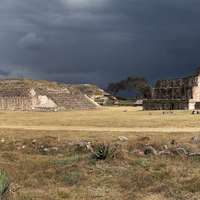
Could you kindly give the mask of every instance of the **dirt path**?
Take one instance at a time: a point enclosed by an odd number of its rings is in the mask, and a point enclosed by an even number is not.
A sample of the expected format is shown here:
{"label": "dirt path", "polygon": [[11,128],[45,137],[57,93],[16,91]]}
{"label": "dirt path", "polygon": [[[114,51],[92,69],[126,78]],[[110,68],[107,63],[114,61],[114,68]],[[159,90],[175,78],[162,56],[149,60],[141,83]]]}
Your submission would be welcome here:
{"label": "dirt path", "polygon": [[196,127],[192,128],[188,127],[178,128],[174,127],[164,128],[145,128],[141,127],[127,128],[121,127],[123,128],[117,127],[92,127],[68,126],[32,126],[14,125],[0,125],[0,128],[11,129],[16,129],[35,130],[62,130],[85,131],[99,131],[118,132],[199,132],[200,129]]}

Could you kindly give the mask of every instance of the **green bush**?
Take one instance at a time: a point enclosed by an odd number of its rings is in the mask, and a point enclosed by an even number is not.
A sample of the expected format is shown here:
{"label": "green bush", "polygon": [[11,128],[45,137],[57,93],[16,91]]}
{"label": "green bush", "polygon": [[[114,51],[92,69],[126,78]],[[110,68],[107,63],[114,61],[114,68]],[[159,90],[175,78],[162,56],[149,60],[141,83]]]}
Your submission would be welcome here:
{"label": "green bush", "polygon": [[117,96],[115,97],[119,100],[129,100],[125,97],[121,96]]}

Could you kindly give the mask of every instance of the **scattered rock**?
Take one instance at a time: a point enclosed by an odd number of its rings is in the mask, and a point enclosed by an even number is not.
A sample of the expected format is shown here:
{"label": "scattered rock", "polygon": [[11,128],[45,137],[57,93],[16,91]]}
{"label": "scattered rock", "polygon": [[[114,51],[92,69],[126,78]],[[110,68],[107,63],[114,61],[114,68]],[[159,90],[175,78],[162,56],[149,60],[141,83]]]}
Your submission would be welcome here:
{"label": "scattered rock", "polygon": [[70,147],[71,146],[75,146],[77,144],[72,143],[74,142],[69,142]]}
{"label": "scattered rock", "polygon": [[32,142],[32,144],[35,144],[36,143],[36,139],[35,138]]}
{"label": "scattered rock", "polygon": [[87,149],[90,150],[91,150],[92,146],[91,148],[91,145],[89,141],[87,144]]}
{"label": "scattered rock", "polygon": [[44,148],[44,149],[42,150],[46,152],[50,150],[48,148]]}
{"label": "scattered rock", "polygon": [[4,139],[3,137],[1,140],[1,141],[3,144],[5,140]]}
{"label": "scattered rock", "polygon": [[172,139],[171,145],[172,144],[173,145],[177,145],[178,143],[176,139]]}
{"label": "scattered rock", "polygon": [[129,139],[123,136],[119,136],[119,140],[122,140],[120,141],[124,140],[128,140]]}
{"label": "scattered rock", "polygon": [[163,148],[164,150],[168,150],[168,146],[166,145],[164,145]]}
{"label": "scattered rock", "polygon": [[23,145],[22,148],[23,149],[27,146]]}
{"label": "scattered rock", "polygon": [[165,151],[161,151],[160,150],[159,155],[170,155],[171,154],[170,150],[163,150]]}
{"label": "scattered rock", "polygon": [[52,147],[52,150],[58,150],[58,147]]}
{"label": "scattered rock", "polygon": [[198,142],[199,140],[200,139],[196,136],[195,136],[191,138],[190,141],[191,142]]}
{"label": "scattered rock", "polygon": [[127,112],[127,109],[126,109],[122,112]]}
{"label": "scattered rock", "polygon": [[150,154],[157,155],[158,153],[155,148],[154,148],[151,146],[148,147],[147,146],[144,152],[145,155]]}
{"label": "scattered rock", "polygon": [[152,115],[150,112],[149,115]]}
{"label": "scattered rock", "polygon": [[174,151],[178,154],[181,155],[187,155],[188,154],[184,148],[178,148]]}
{"label": "scattered rock", "polygon": [[192,153],[190,154],[188,155],[190,156],[200,156],[200,153]]}
{"label": "scattered rock", "polygon": [[80,142],[76,145],[81,146],[87,146],[87,142]]}

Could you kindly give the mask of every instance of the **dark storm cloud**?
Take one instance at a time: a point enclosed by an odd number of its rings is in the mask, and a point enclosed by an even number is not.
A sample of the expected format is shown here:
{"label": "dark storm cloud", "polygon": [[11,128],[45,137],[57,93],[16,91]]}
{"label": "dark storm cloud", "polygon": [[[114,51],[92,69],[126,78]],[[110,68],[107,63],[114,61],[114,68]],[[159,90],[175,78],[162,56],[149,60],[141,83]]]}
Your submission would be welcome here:
{"label": "dark storm cloud", "polygon": [[23,49],[28,50],[35,50],[40,49],[44,46],[44,42],[45,42],[43,38],[44,37],[36,37],[38,36],[34,33],[28,33],[28,35],[24,37],[19,40],[19,44]]}
{"label": "dark storm cloud", "polygon": [[36,79],[44,79],[64,82],[67,83],[86,83],[95,84],[102,88],[106,88],[109,82],[117,82],[130,76],[146,76],[150,83],[154,85],[157,79],[180,77],[195,73],[196,67],[200,65],[199,57],[200,51],[200,41],[199,36],[200,28],[199,24],[200,18],[199,8],[200,4],[200,0],[168,0],[166,1],[154,0],[62,0],[2,0],[0,6],[0,61],[5,67],[1,69],[6,72],[11,71],[7,76],[12,77],[21,76]]}
{"label": "dark storm cloud", "polygon": [[7,76],[11,74],[11,72],[9,71],[7,71],[0,69],[0,75],[3,76]]}

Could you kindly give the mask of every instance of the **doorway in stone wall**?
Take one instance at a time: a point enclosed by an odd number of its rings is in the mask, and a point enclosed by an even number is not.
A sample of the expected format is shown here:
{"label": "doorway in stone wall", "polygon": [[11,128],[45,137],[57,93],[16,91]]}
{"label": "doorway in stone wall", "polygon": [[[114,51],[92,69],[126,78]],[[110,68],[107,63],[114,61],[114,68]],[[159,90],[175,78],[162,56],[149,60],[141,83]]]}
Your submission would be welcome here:
{"label": "doorway in stone wall", "polygon": [[171,108],[171,110],[174,110],[174,103],[172,103]]}

